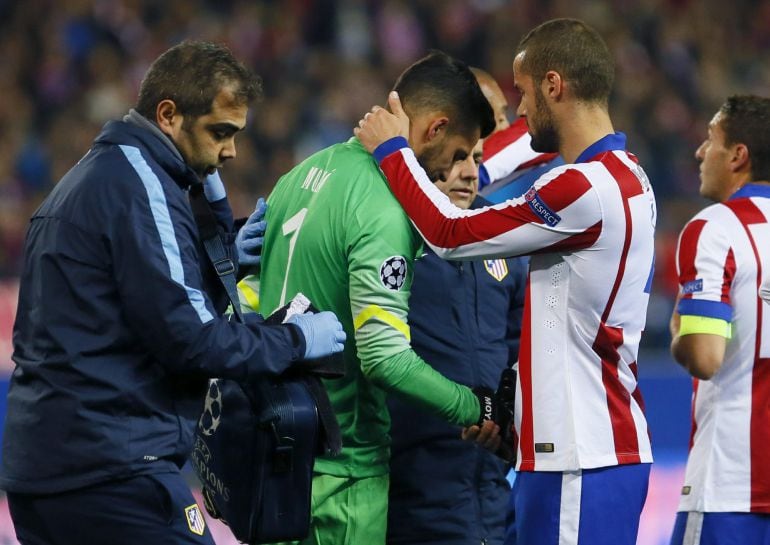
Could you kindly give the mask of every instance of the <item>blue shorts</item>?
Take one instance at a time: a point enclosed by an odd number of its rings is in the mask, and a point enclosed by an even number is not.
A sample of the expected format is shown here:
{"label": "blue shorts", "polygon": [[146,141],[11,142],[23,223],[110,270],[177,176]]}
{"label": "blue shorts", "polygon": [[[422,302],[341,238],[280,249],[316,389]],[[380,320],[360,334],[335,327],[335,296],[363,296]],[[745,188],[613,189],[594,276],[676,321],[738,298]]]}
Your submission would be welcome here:
{"label": "blue shorts", "polygon": [[678,512],[670,544],[672,545],[770,545],[770,514],[727,512]]}
{"label": "blue shorts", "polygon": [[7,494],[10,513],[19,542],[26,545],[215,545],[203,518],[202,507],[198,507],[183,477],[178,472],[134,477],[125,480],[103,483],[86,488],[49,495],[32,495],[12,493]]}
{"label": "blue shorts", "polygon": [[633,464],[569,472],[518,472],[512,491],[512,510],[509,514],[505,545],[636,545],[640,517],[647,494],[650,469],[650,464]]}

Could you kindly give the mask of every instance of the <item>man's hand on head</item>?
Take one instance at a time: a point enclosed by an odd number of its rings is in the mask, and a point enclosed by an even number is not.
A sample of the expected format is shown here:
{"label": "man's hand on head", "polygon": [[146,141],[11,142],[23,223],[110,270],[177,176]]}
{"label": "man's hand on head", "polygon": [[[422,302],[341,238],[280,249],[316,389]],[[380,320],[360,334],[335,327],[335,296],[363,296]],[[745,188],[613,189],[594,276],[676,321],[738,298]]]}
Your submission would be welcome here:
{"label": "man's hand on head", "polygon": [[381,144],[394,137],[401,136],[408,139],[409,133],[409,119],[404,111],[397,93],[393,91],[389,94],[388,101],[391,112],[379,106],[375,106],[358,122],[358,127],[354,128],[354,134],[366,149],[371,153]]}

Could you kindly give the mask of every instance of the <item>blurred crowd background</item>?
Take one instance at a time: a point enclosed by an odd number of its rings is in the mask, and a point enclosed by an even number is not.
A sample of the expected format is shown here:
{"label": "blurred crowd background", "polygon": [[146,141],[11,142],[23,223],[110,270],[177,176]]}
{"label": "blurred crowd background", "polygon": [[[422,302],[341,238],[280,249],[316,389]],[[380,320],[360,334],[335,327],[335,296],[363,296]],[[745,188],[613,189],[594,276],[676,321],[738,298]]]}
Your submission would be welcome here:
{"label": "blurred crowd background", "polygon": [[0,0],[0,278],[11,279],[19,274],[23,236],[29,216],[58,179],[83,155],[105,121],[123,115],[133,104],[141,78],[152,59],[168,47],[188,37],[223,42],[264,78],[264,100],[253,110],[247,131],[239,137],[238,159],[224,169],[236,215],[247,215],[258,196],[267,194],[279,176],[315,150],[348,138],[355,123],[374,103],[382,103],[397,74],[431,48],[439,48],[495,75],[508,96],[513,117],[518,100],[512,81],[511,64],[515,45],[528,29],[549,18],[563,16],[582,18],[597,28],[609,44],[617,60],[617,84],[610,108],[616,128],[629,136],[629,148],[639,156],[656,190],[659,208],[657,271],[645,346],[664,346],[668,343],[667,321],[676,287],[672,258],[677,232],[688,217],[704,204],[697,195],[698,179],[694,151],[705,135],[708,120],[729,93],[770,93],[770,2],[743,0],[581,0],[259,0]]}
{"label": "blurred crowd background", "polygon": [[[239,138],[237,161],[229,162],[223,172],[237,217],[249,214],[258,196],[267,195],[279,177],[314,151],[350,137],[359,117],[375,103],[383,104],[396,75],[431,48],[441,49],[493,74],[508,96],[513,118],[517,102],[511,68],[514,48],[526,31],[550,17],[583,18],[605,37],[617,61],[616,87],[610,106],[616,129],[628,134],[630,149],[640,157],[659,198],[656,273],[642,348],[640,372],[656,458],[639,538],[640,545],[667,544],[681,484],[689,427],[690,378],[667,356],[668,322],[677,286],[673,258],[679,228],[705,203],[698,195],[698,166],[692,154],[705,136],[708,121],[727,95],[739,93],[770,94],[770,0],[361,0],[0,0],[0,422],[10,370],[11,338],[23,238],[29,216],[60,177],[85,153],[104,122],[124,115],[134,102],[140,81],[150,62],[167,48],[187,38],[224,42],[264,79],[264,99],[252,111],[248,128]],[[4,499],[0,493],[0,543],[15,543]]]}

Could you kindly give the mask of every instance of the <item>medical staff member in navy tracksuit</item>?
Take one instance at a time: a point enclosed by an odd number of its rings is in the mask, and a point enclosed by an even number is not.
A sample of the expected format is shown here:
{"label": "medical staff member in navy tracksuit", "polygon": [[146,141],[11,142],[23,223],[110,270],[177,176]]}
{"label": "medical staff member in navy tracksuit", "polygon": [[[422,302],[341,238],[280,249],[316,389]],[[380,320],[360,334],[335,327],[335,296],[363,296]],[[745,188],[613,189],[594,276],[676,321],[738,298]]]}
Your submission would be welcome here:
{"label": "medical staff member in navy tracksuit", "polygon": [[254,265],[259,244],[254,216],[236,238],[232,215],[216,169],[235,155],[234,135],[245,127],[248,105],[259,92],[259,81],[222,46],[189,41],[169,49],[154,62],[142,82],[137,105],[122,121],[109,121],[87,154],[63,177],[32,218],[27,235],[17,317],[13,333],[15,369],[10,384],[0,483],[6,492],[18,539],[23,544],[131,545],[214,544],[201,512],[179,472],[191,451],[194,428],[202,408],[208,378],[248,379],[281,372],[301,360],[342,350],[344,333],[332,312],[303,316],[289,325],[265,326],[255,314],[241,324],[222,315],[229,301],[200,242],[187,194],[203,190],[218,220],[221,237],[233,261]]}
{"label": "medical staff member in navy tracksuit", "polygon": [[[506,478],[510,464],[472,442],[460,441],[461,430],[416,408],[411,404],[394,398],[389,400],[392,423],[391,472],[387,541],[389,545],[455,545],[502,544],[510,486]],[[526,258],[479,260],[460,262],[444,261],[427,248],[426,253],[416,261],[408,316],[413,349],[427,362],[446,377],[471,387],[497,389],[502,371],[517,360],[527,269]],[[484,206],[485,200],[476,197],[482,148],[480,141],[473,154],[455,163],[446,180],[434,182],[460,208]]]}

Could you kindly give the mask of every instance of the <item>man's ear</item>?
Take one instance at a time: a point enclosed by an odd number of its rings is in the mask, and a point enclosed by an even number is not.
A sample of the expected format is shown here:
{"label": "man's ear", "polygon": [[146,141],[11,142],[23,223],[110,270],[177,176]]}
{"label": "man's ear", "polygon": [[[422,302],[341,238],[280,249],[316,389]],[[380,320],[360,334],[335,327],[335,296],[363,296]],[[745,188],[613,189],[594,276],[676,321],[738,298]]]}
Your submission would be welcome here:
{"label": "man's ear", "polygon": [[737,143],[732,148],[730,159],[730,167],[732,172],[745,171],[749,172],[751,167],[749,150],[745,144]]}
{"label": "man's ear", "polygon": [[156,117],[155,121],[162,132],[173,139],[178,133],[182,125],[183,117],[173,101],[169,99],[164,99],[156,106]]}
{"label": "man's ear", "polygon": [[546,73],[541,85],[541,89],[544,95],[555,101],[560,100],[564,91],[564,81],[559,73],[553,70],[551,70]]}
{"label": "man's ear", "polygon": [[437,138],[442,137],[448,128],[449,118],[442,115],[430,121],[427,128],[426,133],[426,142],[430,142]]}

